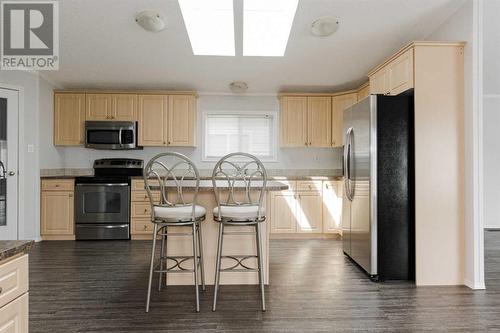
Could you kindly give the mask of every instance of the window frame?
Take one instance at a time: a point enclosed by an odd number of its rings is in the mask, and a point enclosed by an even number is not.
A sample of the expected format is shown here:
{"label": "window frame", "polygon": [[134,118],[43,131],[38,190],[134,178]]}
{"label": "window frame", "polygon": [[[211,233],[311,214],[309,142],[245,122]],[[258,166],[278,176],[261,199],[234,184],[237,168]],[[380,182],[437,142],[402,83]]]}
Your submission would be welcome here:
{"label": "window frame", "polygon": [[270,136],[271,140],[271,156],[265,157],[256,156],[263,162],[270,163],[278,162],[278,134],[279,114],[276,110],[270,111],[259,111],[241,110],[237,111],[227,110],[222,111],[210,110],[204,110],[202,113],[202,157],[201,155],[202,162],[217,162],[222,157],[213,157],[207,156],[207,151],[206,147],[208,134],[207,129],[207,123],[209,116],[218,116],[216,115],[225,116],[231,115],[238,116],[262,116],[267,115],[272,117],[271,134]]}

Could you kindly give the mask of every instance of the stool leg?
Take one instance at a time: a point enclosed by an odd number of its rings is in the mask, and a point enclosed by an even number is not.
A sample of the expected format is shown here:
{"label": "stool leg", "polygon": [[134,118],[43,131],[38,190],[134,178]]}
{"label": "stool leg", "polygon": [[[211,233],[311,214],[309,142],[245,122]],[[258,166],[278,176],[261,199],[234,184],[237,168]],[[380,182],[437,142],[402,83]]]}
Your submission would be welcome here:
{"label": "stool leg", "polygon": [[[166,237],[167,236],[163,235],[160,237],[162,238],[161,242],[160,257],[160,266],[159,264],[160,269],[159,276],[159,280],[158,291],[161,291],[162,287],[162,281],[163,273],[160,271],[162,271],[164,266],[163,263],[164,263],[163,259],[164,255],[164,250]],[[160,233],[166,233],[166,227],[167,226],[160,228]]]}
{"label": "stool leg", "polygon": [[201,222],[198,222],[198,244],[200,260],[200,268],[201,274],[202,290],[204,291],[206,290],[204,272],[204,266],[203,247],[203,243]]}
{"label": "stool leg", "polygon": [[196,312],[200,312],[199,303],[199,295],[198,274],[198,261],[197,240],[197,230],[196,223],[192,223],[193,249],[193,262],[194,270],[193,268],[196,299]]}
{"label": "stool leg", "polygon": [[223,242],[223,234],[224,226],[222,222],[219,222],[219,227],[218,244],[216,262],[215,278],[214,291],[213,306],[212,311],[216,311],[217,293],[218,293],[220,276],[220,271],[221,261]]}
{"label": "stool leg", "polygon": [[255,227],[256,227],[256,238],[258,266],[259,281],[261,293],[262,311],[266,311],[265,301],[264,280],[263,264],[262,255],[262,247],[260,235],[260,223],[257,223]]}
{"label": "stool leg", "polygon": [[156,223],[154,224],[153,237],[153,241],[151,254],[150,271],[149,277],[148,288],[147,297],[146,312],[149,312],[150,298],[151,293],[152,279],[154,267],[155,249],[156,245],[157,229],[158,227]]}

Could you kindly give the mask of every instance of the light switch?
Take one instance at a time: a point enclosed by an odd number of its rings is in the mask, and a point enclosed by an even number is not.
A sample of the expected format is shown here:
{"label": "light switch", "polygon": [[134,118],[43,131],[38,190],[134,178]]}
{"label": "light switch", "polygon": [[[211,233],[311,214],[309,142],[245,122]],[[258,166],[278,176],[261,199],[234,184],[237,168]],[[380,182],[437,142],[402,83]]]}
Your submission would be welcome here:
{"label": "light switch", "polygon": [[30,153],[34,152],[34,146],[33,144],[29,144],[28,146],[27,144],[27,152]]}

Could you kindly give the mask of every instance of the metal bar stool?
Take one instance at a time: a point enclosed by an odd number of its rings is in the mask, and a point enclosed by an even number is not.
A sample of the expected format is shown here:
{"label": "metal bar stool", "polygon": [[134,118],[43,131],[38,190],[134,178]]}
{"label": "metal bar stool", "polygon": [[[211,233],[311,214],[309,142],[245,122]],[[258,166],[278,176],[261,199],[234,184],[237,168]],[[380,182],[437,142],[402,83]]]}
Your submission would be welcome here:
{"label": "metal bar stool", "polygon": [[[246,153],[231,153],[219,160],[212,173],[212,180],[217,207],[213,209],[214,221],[219,222],[218,244],[216,262],[214,298],[212,311],[216,311],[217,296],[221,272],[232,272],[253,271],[258,272],[262,306],[262,311],[266,311],[265,302],[263,261],[262,256],[261,231],[261,222],[265,222],[265,210],[262,206],[267,180],[267,173],[261,161],[254,156]],[[256,254],[242,255],[222,255],[223,249],[223,236],[231,234],[255,234],[256,240]],[[241,227],[244,226],[254,226],[255,232],[225,232],[226,227]],[[252,184],[260,185],[260,191],[258,199],[254,201],[251,194]],[[226,268],[221,268],[221,259],[229,259],[234,261],[233,266]],[[243,262],[250,258],[256,258],[258,268],[252,268]]]}
{"label": "metal bar stool", "polygon": [[[205,290],[205,285],[203,259],[203,247],[201,222],[205,220],[206,210],[203,206],[196,205],[200,179],[198,170],[191,160],[182,154],[173,152],[160,153],[149,161],[144,170],[144,178],[145,186],[151,205],[151,220],[154,224],[149,280],[147,296],[146,313],[149,309],[153,272],[159,273],[159,283],[158,290],[161,291],[163,274],[193,272],[196,298],[196,311],[199,312],[199,287],[198,272],[200,268],[202,289]],[[168,236],[192,236],[193,256],[167,256],[166,243]],[[191,226],[192,231],[187,233],[169,233],[167,228]],[[184,186],[192,188],[193,196],[190,203],[185,197],[183,190]],[[159,235],[161,239],[160,256],[155,264],[156,242]],[[193,260],[193,269],[182,267],[187,260]],[[176,193],[175,197],[171,199],[166,196],[169,187],[172,195]],[[174,262],[168,267],[168,260]]]}

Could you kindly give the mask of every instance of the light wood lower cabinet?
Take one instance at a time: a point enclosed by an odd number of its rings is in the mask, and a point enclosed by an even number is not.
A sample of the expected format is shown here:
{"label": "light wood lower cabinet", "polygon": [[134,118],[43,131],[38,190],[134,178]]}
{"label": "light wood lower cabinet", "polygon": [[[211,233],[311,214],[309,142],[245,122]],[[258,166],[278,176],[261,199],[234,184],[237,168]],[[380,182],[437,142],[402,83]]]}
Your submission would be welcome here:
{"label": "light wood lower cabinet", "polygon": [[297,208],[298,212],[298,217],[297,232],[302,233],[321,233],[323,228],[322,227],[322,198],[321,191],[313,191],[305,192],[298,192]]}
{"label": "light wood lower cabinet", "polygon": [[62,179],[43,179],[41,185],[42,190],[41,194],[40,221],[41,225],[40,232],[43,240],[74,240],[74,180]]}
{"label": "light wood lower cabinet", "polygon": [[323,206],[323,233],[340,233],[342,228],[342,211],[343,189],[343,182],[339,181],[324,181],[323,184],[323,196],[322,200]]}
{"label": "light wood lower cabinet", "polygon": [[[143,179],[133,179],[131,183],[131,224],[130,233],[132,239],[151,239],[154,225],[151,221],[151,208],[149,198],[145,189]],[[152,192],[155,201],[160,200],[160,192],[158,191]]]}
{"label": "light wood lower cabinet", "polygon": [[14,259],[9,259],[0,263],[0,333],[28,333],[29,320],[28,271],[28,255],[26,254]]}
{"label": "light wood lower cabinet", "polygon": [[272,193],[271,195],[272,199],[271,200],[271,233],[295,233],[297,230],[297,197],[295,193],[291,191],[282,191],[284,192]]}
{"label": "light wood lower cabinet", "polygon": [[324,234],[341,233],[342,203],[342,196],[341,191],[342,181],[300,181],[294,182],[288,182],[290,189],[285,191],[272,193],[270,201],[270,212],[268,216],[270,220],[270,233],[275,234]]}

